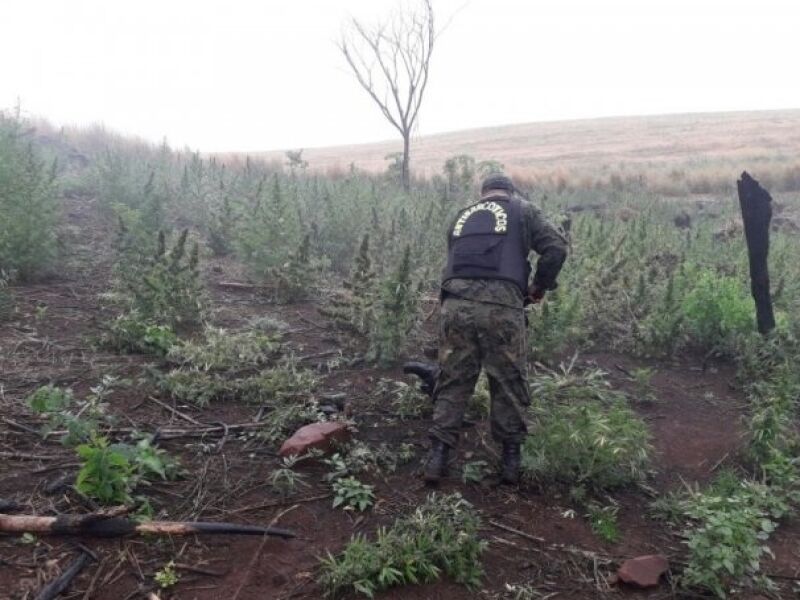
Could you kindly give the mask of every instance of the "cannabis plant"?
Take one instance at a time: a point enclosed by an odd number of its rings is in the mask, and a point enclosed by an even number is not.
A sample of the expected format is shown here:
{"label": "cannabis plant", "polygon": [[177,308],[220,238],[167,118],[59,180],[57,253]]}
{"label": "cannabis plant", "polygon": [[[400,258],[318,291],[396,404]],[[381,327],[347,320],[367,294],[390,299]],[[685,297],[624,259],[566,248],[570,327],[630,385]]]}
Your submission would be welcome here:
{"label": "cannabis plant", "polygon": [[46,272],[54,266],[58,253],[57,226],[59,219],[59,209],[57,201],[56,164],[48,165],[44,163],[24,124],[17,115],[8,115],[0,112],[0,266],[8,277],[13,273],[18,280],[30,280]]}

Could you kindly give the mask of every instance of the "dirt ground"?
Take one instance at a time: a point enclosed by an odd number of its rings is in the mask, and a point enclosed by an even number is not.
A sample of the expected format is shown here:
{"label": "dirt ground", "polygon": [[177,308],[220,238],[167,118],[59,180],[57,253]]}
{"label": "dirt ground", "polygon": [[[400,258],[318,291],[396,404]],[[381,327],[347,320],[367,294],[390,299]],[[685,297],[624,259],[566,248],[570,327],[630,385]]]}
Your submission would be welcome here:
{"label": "dirt ground", "polygon": [[[97,555],[98,561],[86,567],[63,597],[108,600],[143,598],[153,589],[153,573],[175,559],[181,581],[161,598],[258,600],[322,597],[314,578],[319,556],[340,550],[355,532],[368,534],[419,504],[429,492],[416,474],[427,443],[425,420],[391,420],[391,411],[368,400],[380,377],[404,378],[399,369],[381,370],[362,365],[326,371],[327,352],[338,350],[338,340],[315,304],[274,306],[252,291],[223,288],[219,282],[245,280],[240,268],[228,261],[208,261],[207,282],[216,310],[214,322],[231,328],[254,316],[275,316],[289,324],[288,343],[307,366],[320,369],[320,394],[345,392],[358,439],[371,444],[413,443],[416,459],[389,475],[365,480],[376,487],[377,502],[372,510],[356,516],[332,507],[322,464],[303,465],[309,487],[285,502],[271,492],[266,482],[276,456],[244,434],[185,436],[162,444],[180,459],[189,475],[177,481],[154,484],[147,490],[159,517],[259,524],[277,523],[299,534],[291,541],[253,537],[128,538],[117,540],[40,538],[28,544],[18,536],[0,536],[0,599],[33,598],[40,586],[70,564],[82,543]],[[666,584],[648,593],[620,589],[609,578],[623,558],[660,552],[679,565],[684,551],[680,540],[647,515],[653,495],[708,481],[722,466],[737,461],[745,407],[730,366],[717,365],[702,371],[697,360],[687,357],[675,363],[653,363],[656,402],[635,406],[651,429],[656,452],[649,487],[617,494],[621,540],[613,545],[601,542],[581,515],[571,515],[569,499],[548,490],[468,485],[455,475],[441,486],[442,491],[459,491],[480,510],[487,547],[483,590],[471,591],[450,582],[396,588],[379,598],[428,599],[501,598],[506,584],[529,583],[545,598],[582,599],[611,595],[649,599],[681,597]],[[197,427],[149,399],[156,392],[139,380],[148,361],[144,357],[115,354],[93,346],[108,314],[100,303],[110,277],[110,227],[98,215],[91,199],[70,199],[64,232],[67,263],[60,273],[44,283],[14,288],[20,312],[16,319],[0,327],[0,498],[21,503],[24,513],[53,514],[74,511],[79,498],[69,493],[46,494],[46,485],[77,470],[74,454],[54,440],[45,441],[34,431],[40,424],[25,406],[24,397],[47,382],[70,387],[80,395],[107,373],[130,379],[133,384],[115,391],[109,402],[120,423],[149,433],[167,426],[191,431]],[[800,568],[800,523],[783,524],[770,544],[776,555],[764,570],[780,578],[796,577]],[[257,408],[250,404],[216,403],[203,410],[181,405],[176,408],[205,425],[254,423]],[[607,371],[614,386],[624,390],[631,385],[626,372],[644,363],[624,356],[596,353],[580,356],[580,364],[594,364]],[[466,429],[457,460],[492,457],[486,423]],[[171,406],[170,398],[155,396]]]}

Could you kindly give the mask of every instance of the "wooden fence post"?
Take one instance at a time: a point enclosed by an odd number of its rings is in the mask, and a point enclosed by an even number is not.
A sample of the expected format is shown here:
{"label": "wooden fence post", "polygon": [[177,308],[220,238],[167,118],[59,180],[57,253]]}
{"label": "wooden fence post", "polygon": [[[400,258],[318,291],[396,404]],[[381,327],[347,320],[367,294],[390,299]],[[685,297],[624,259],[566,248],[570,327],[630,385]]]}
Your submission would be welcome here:
{"label": "wooden fence post", "polygon": [[746,171],[737,182],[737,187],[749,260],[751,283],[751,292],[755,302],[758,331],[764,335],[775,327],[775,322],[770,291],[768,265],[770,222],[772,217],[772,199],[769,193],[753,178]]}

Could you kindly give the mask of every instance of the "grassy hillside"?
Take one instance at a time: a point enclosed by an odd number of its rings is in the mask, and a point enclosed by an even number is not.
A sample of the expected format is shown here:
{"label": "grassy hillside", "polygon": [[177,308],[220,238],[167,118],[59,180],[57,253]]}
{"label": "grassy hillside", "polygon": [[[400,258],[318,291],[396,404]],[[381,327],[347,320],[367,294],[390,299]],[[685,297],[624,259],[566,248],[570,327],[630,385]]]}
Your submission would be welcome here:
{"label": "grassy hillside", "polygon": [[[520,124],[461,131],[420,137],[413,146],[412,168],[416,174],[430,175],[442,172],[443,162],[452,155],[467,154],[478,160],[497,160],[517,176],[569,186],[586,187],[609,182],[613,176],[627,179],[644,177],[651,186],[661,191],[678,193],[710,191],[732,183],[734,176],[746,168],[777,188],[787,190],[800,188],[800,110],[771,111],[604,118],[600,119]],[[324,172],[347,169],[351,163],[373,173],[387,168],[386,154],[401,150],[400,139],[368,144],[306,149],[303,154],[312,169]],[[266,159],[284,160],[284,152],[262,153]]]}

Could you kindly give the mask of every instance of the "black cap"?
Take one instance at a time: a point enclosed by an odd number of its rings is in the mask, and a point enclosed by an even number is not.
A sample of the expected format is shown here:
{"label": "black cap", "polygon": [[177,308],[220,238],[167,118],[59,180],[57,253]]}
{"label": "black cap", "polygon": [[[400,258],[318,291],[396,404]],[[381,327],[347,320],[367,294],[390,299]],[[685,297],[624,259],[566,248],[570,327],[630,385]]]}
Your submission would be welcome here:
{"label": "black cap", "polygon": [[505,190],[509,192],[514,192],[515,187],[511,179],[502,173],[492,173],[483,180],[481,187],[481,194],[485,193],[491,190]]}

